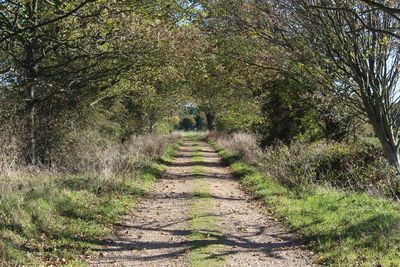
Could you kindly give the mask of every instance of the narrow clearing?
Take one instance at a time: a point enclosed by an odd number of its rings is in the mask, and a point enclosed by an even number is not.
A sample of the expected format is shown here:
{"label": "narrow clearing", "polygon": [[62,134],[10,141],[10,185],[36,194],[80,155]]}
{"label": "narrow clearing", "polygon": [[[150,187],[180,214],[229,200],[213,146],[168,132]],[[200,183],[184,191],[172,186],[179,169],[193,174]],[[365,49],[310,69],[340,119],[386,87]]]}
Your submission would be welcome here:
{"label": "narrow clearing", "polygon": [[[302,249],[298,242],[279,226],[275,220],[262,212],[263,208],[257,203],[251,200],[240,188],[239,182],[233,178],[228,168],[224,167],[218,155],[210,145],[204,142],[185,141],[175,159],[169,165],[163,177],[159,179],[147,197],[142,199],[135,209],[128,215],[124,224],[118,226],[114,241],[98,250],[96,257],[88,262],[91,266],[223,266],[312,266],[308,253]],[[212,222],[217,225],[218,238],[210,238],[211,233],[215,232],[214,228],[195,229],[194,221],[200,219],[195,216],[212,218]],[[200,186],[206,187],[208,203],[204,209],[196,196]],[[201,161],[193,161],[194,154],[201,155]],[[196,168],[201,168],[201,173],[195,172]],[[203,256],[205,260],[203,264],[200,260]],[[203,235],[205,240],[198,240]],[[194,233],[198,234],[193,238]]]}

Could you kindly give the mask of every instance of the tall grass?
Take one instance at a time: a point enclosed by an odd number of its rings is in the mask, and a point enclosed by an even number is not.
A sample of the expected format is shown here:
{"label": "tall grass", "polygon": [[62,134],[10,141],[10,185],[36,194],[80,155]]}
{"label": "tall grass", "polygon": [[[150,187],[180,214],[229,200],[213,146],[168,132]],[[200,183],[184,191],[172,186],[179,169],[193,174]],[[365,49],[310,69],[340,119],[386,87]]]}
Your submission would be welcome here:
{"label": "tall grass", "polygon": [[157,159],[163,156],[170,145],[175,142],[178,136],[138,135],[133,137],[127,142],[122,144],[105,140],[98,140],[90,145],[89,140],[82,138],[80,144],[73,148],[64,157],[64,161],[54,160],[52,166],[37,166],[33,167],[25,165],[20,162],[11,160],[6,156],[0,154],[0,261],[7,265],[37,265],[45,262],[53,264],[66,263],[87,251],[94,246],[101,245],[111,232],[110,224],[119,221],[122,215],[133,202],[135,196],[140,195],[149,183],[156,178],[157,174],[162,170],[162,166],[155,163]]}
{"label": "tall grass", "polygon": [[259,146],[258,147],[257,141],[254,135],[246,133],[223,134],[214,132],[208,135],[209,138],[216,141],[220,146],[225,148],[238,158],[243,159],[243,160],[252,164],[259,164],[263,156],[263,152]]}

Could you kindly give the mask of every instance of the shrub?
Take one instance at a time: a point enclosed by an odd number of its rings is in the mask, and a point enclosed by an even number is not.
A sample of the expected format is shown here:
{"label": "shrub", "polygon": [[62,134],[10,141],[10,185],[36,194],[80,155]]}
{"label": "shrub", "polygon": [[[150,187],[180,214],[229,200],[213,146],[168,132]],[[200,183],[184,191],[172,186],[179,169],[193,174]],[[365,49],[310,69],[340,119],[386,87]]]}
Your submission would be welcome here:
{"label": "shrub", "polygon": [[399,190],[399,184],[396,178],[396,171],[387,164],[380,149],[364,144],[352,144],[332,142],[322,142],[309,144],[298,142],[288,146],[283,146],[267,149],[264,155],[264,159],[263,170],[269,173],[283,184],[292,187],[300,187],[303,185],[313,183],[328,183],[337,187],[348,189],[363,191],[373,194],[378,193],[394,197],[398,196]]}
{"label": "shrub", "polygon": [[196,126],[196,122],[194,117],[192,116],[187,116],[183,118],[182,119],[180,123],[180,129],[187,131],[192,130],[194,130]]}
{"label": "shrub", "polygon": [[396,174],[396,170],[387,164],[382,151],[379,147],[364,142],[356,143],[334,142],[323,142],[307,143],[298,141],[288,145],[280,144],[268,147],[263,152],[259,149],[253,136],[245,134],[219,135],[209,136],[213,139],[221,146],[240,157],[245,161],[260,168],[260,170],[277,180],[282,184],[293,189],[303,189],[309,185],[317,183],[327,183],[336,187],[348,190],[354,190],[366,192],[373,195],[383,195],[398,199],[400,196],[400,181]]}

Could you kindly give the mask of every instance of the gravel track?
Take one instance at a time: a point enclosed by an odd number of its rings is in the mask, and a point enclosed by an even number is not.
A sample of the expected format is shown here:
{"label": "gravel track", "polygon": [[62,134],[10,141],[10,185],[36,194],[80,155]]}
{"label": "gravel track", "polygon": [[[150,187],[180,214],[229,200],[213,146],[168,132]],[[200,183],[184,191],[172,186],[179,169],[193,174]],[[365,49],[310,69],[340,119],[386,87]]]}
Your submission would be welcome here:
{"label": "gravel track", "polygon": [[[90,266],[114,266],[183,267],[190,266],[189,253],[192,243],[187,239],[191,233],[188,214],[189,207],[193,203],[192,193],[196,185],[192,171],[194,165],[192,158],[195,144],[191,141],[185,141],[174,160],[170,163],[164,175],[156,183],[153,188],[139,203],[126,218],[125,222],[117,227],[114,240],[102,248],[97,250],[96,255],[87,262]],[[313,266],[308,252],[304,250],[300,244],[272,218],[267,215],[260,204],[254,201],[241,189],[238,181],[234,179],[229,169],[223,165],[219,156],[210,145],[204,142],[200,142],[203,158],[202,169],[204,173],[202,179],[209,184],[213,212],[223,236],[222,240],[223,248],[217,256],[225,257],[224,266],[238,267],[269,266]]]}

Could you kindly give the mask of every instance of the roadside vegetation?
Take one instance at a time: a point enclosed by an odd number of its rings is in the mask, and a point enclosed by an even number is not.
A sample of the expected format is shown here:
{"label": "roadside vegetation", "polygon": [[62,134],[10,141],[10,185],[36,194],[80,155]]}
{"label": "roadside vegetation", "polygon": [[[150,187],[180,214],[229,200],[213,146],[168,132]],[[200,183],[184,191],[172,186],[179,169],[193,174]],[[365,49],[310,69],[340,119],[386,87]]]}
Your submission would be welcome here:
{"label": "roadside vegetation", "polygon": [[319,143],[309,144],[296,143],[289,147],[282,145],[262,151],[258,148],[255,137],[248,134],[236,134],[232,135],[213,135],[209,136],[211,142],[246,187],[258,198],[265,203],[269,213],[278,218],[303,239],[316,253],[315,262],[328,265],[347,266],[363,265],[368,266],[396,266],[400,260],[400,206],[398,200],[399,185],[394,170],[380,160],[379,150],[368,144]]}
{"label": "roadside vegetation", "polygon": [[[78,165],[82,161],[84,169],[69,171],[65,170],[61,171],[15,166],[15,170],[9,169],[7,175],[1,176],[0,197],[0,258],[3,265],[57,265],[83,261],[86,254],[90,255],[90,250],[105,244],[110,240],[113,229],[113,224],[121,221],[124,214],[134,205],[136,197],[141,196],[163,170],[165,166],[156,161],[161,158],[165,161],[169,160],[174,155],[178,136],[168,136],[148,135],[146,136],[133,136],[125,145],[115,144],[99,145],[90,158],[74,159],[74,163]],[[90,159],[92,165],[83,162]]]}

